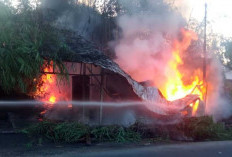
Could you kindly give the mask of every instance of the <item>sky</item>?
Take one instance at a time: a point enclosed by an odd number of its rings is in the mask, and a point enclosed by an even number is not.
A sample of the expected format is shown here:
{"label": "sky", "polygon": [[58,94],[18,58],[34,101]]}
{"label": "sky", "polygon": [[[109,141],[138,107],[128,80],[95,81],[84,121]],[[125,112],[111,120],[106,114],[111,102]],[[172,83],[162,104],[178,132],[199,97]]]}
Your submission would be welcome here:
{"label": "sky", "polygon": [[[204,5],[206,1],[208,5],[208,21],[210,21],[212,28],[216,34],[217,33],[224,35],[226,37],[232,37],[232,0],[169,0],[167,1],[174,2],[175,4],[182,13],[184,17],[188,20],[190,17],[196,19],[201,22],[204,18]],[[13,4],[17,4],[17,0],[12,0]]]}
{"label": "sky", "polygon": [[208,20],[211,24],[212,28],[216,34],[217,33],[222,34],[227,37],[232,37],[232,0],[174,0],[174,1],[176,5],[182,13],[185,18],[189,19],[190,17],[193,18],[197,19],[199,21],[203,21],[205,12],[204,5],[205,7],[205,2],[207,2],[208,10],[207,8],[208,15],[207,13],[208,19]]}

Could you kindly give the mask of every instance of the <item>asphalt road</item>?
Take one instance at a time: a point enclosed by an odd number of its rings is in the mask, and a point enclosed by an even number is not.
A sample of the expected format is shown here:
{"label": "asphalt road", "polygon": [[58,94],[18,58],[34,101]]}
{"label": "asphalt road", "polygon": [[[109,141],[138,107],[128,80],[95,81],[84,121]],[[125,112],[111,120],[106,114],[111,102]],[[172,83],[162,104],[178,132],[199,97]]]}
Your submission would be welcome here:
{"label": "asphalt road", "polygon": [[146,143],[142,144],[123,144],[105,143],[88,146],[84,144],[73,144],[69,145],[51,144],[47,143],[40,145],[28,145],[32,141],[26,135],[12,134],[0,134],[0,157],[45,157],[43,156],[50,157],[183,157],[232,157],[232,141],[212,142],[183,143],[171,144],[150,144]]}
{"label": "asphalt road", "polygon": [[125,148],[117,150],[102,151],[86,152],[81,153],[78,154],[74,152],[70,152],[65,154],[57,155],[57,157],[64,156],[69,156],[73,157],[77,156],[80,157],[232,157],[232,141],[225,141],[223,142],[209,142],[193,143],[177,144],[158,146],[150,146],[139,148],[133,148],[127,149]]}

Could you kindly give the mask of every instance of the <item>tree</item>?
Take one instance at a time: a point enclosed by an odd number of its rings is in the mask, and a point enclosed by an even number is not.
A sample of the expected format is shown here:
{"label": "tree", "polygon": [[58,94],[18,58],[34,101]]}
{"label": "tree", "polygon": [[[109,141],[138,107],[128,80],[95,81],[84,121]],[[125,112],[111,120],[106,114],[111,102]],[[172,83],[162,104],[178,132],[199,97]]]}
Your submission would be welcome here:
{"label": "tree", "polygon": [[[14,91],[26,93],[35,90],[36,84],[39,79],[41,70],[44,66],[45,61],[46,59],[48,64],[53,63],[54,67],[58,67],[62,73],[65,68],[59,58],[57,58],[57,53],[63,50],[63,45],[58,39],[55,29],[48,24],[44,24],[40,19],[40,15],[39,12],[28,9],[28,6],[18,12],[18,11],[2,3],[0,3],[0,66],[0,87],[6,92]],[[50,57],[43,57],[42,54]]]}
{"label": "tree", "polygon": [[221,54],[223,61],[227,68],[228,67],[230,69],[232,69],[232,39],[224,39],[221,43],[222,51],[221,49]]}

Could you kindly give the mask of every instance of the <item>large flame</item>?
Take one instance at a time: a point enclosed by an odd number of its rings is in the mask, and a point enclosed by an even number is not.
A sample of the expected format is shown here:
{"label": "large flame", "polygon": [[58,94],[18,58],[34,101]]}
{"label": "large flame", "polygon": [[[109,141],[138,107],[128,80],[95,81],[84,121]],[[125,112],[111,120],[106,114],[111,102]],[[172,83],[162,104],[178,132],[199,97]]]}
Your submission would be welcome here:
{"label": "large flame", "polygon": [[[192,40],[197,40],[197,36],[194,32],[186,30],[182,29],[184,30],[181,30],[182,37],[182,41],[176,40],[175,39],[172,52],[172,56],[168,63],[168,65],[166,69],[167,77],[168,75],[167,80],[164,85],[160,87],[160,89],[165,98],[170,101],[176,100],[182,98],[183,98],[189,94],[194,94],[199,95],[200,100],[203,100],[203,96],[204,92],[203,93],[204,86],[203,88],[202,71],[199,69],[195,70],[191,78],[192,81],[187,83],[183,81],[183,78],[184,74],[180,72],[179,67],[179,66],[183,64],[182,56],[185,51],[187,50],[190,45]],[[194,116],[195,115],[199,105],[199,101],[198,101],[194,103],[196,104],[190,104],[190,105],[193,109],[192,115]]]}
{"label": "large flame", "polygon": [[[56,103],[59,101],[69,101],[70,99],[70,94],[68,91],[64,92],[62,91],[66,91],[63,89],[69,89],[69,88],[68,84],[62,84],[58,85],[57,79],[58,79],[56,74],[53,74],[54,70],[52,65],[49,66],[44,68],[43,70],[44,74],[40,77],[40,80],[37,86],[37,89],[34,95],[34,97],[38,100],[43,102],[46,109],[45,111],[41,112],[41,114],[45,114],[47,110],[53,108],[55,103]],[[72,105],[68,103],[68,107],[72,107]]]}
{"label": "large flame", "polygon": [[[35,95],[34,95],[37,100],[44,102],[45,107],[48,108],[52,108],[56,102],[57,98],[57,96],[56,92],[52,87],[56,86],[56,75],[50,74],[48,73],[52,71],[52,66],[48,67],[45,67],[43,71],[46,73],[41,76],[38,86],[37,84],[37,89]],[[46,112],[42,112],[43,115]]]}

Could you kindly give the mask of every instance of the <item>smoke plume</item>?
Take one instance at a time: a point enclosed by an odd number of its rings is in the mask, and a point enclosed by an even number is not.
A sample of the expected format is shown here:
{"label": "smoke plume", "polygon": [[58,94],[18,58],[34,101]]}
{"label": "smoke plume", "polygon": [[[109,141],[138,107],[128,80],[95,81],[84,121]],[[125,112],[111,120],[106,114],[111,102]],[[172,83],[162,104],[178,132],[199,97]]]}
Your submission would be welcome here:
{"label": "smoke plume", "polygon": [[[170,60],[173,56],[173,44],[177,41],[182,41],[183,35],[181,34],[186,25],[185,19],[180,14],[175,11],[167,4],[161,0],[156,1],[148,0],[144,1],[143,5],[139,5],[135,3],[131,3],[131,0],[125,0],[120,2],[126,8],[128,8],[128,14],[125,14],[119,17],[117,23],[121,30],[121,39],[111,42],[110,45],[114,48],[116,55],[115,61],[134,79],[139,82],[149,81],[151,86],[159,88],[163,86],[170,78],[174,77],[173,70],[169,68]],[[216,120],[228,117],[231,113],[231,108],[226,100],[221,97],[223,83],[221,67],[213,56],[207,59],[207,92],[206,114],[213,115]],[[203,80],[202,75],[202,49],[199,45],[200,39],[198,40],[192,37],[192,44],[187,48],[183,50],[185,54],[181,54],[181,59],[183,62],[178,68],[184,77],[180,78],[187,84],[193,80],[194,74],[200,72],[199,79]]]}
{"label": "smoke plume", "polygon": [[77,32],[81,35],[88,39],[91,38],[92,33],[96,27],[100,24],[101,20],[101,18],[100,13],[97,12],[95,8],[87,6],[84,4],[78,3],[78,1],[74,3],[74,2],[66,0],[43,0],[41,6],[44,12],[45,17],[46,17],[49,22],[53,21],[54,25],[57,27],[62,29],[62,28],[70,30]]}

